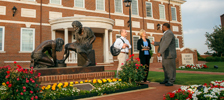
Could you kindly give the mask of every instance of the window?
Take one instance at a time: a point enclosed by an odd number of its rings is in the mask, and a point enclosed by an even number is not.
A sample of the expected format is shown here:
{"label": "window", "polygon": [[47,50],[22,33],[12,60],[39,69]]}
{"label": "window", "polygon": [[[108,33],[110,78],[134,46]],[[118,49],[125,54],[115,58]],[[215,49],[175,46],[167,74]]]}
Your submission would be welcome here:
{"label": "window", "polygon": [[175,38],[175,42],[176,48],[179,48],[179,39],[177,38]]}
{"label": "window", "polygon": [[137,44],[137,42],[140,38],[140,36],[133,36],[133,49],[134,53],[138,53]]}
{"label": "window", "polygon": [[105,10],[105,0],[96,0],[96,10]]}
{"label": "window", "polygon": [[120,34],[116,34],[116,39],[121,37],[121,35]]}
{"label": "window", "polygon": [[115,0],[115,12],[122,13],[123,9],[123,5],[122,7],[123,3],[122,5],[122,0]]}
{"label": "window", "polygon": [[56,4],[61,5],[61,0],[50,0],[51,5],[52,4]]}
{"label": "window", "polygon": [[74,3],[75,7],[80,7],[85,8],[84,5],[85,4],[84,0],[75,0]]}
{"label": "window", "polygon": [[[155,46],[151,44],[151,49],[152,47],[151,51],[152,50],[154,54],[155,52]],[[153,40],[154,42],[154,37],[149,36],[148,39],[150,40],[150,44]]]}
{"label": "window", "polygon": [[4,29],[6,29],[2,26],[0,26],[0,51],[4,51]]}
{"label": "window", "polygon": [[138,15],[138,0],[132,0],[131,8],[132,14],[133,15]]}
{"label": "window", "polygon": [[165,19],[165,9],[164,5],[159,5],[159,7],[160,19]]}
{"label": "window", "polygon": [[148,2],[146,2],[146,13],[147,17],[152,17],[152,3]]}
{"label": "window", "polygon": [[34,49],[34,48],[35,42],[34,44],[35,40],[35,29],[29,28],[21,28],[21,42],[20,51],[33,51]]}
{"label": "window", "polygon": [[176,10],[176,8],[175,7],[171,7],[171,11],[172,19],[173,21],[177,21]]}

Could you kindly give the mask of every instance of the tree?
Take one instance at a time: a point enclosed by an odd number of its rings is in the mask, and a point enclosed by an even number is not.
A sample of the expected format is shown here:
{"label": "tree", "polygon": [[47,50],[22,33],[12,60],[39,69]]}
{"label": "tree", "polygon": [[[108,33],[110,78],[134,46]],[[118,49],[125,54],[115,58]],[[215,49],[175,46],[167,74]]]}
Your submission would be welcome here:
{"label": "tree", "polygon": [[224,52],[224,26],[223,28],[220,24],[220,26],[216,26],[214,27],[214,31],[211,33],[206,32],[205,36],[206,36],[207,39],[205,44],[207,45],[209,49],[214,51],[219,55],[217,56],[222,56]]}

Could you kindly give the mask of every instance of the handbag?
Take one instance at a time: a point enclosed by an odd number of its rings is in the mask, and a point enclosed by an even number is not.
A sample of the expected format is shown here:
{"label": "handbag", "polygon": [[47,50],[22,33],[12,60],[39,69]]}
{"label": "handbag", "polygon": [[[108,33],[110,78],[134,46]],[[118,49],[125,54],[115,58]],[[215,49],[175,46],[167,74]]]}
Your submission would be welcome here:
{"label": "handbag", "polygon": [[[110,46],[110,51],[113,56],[116,56],[120,54],[121,51],[122,50],[115,47],[114,46],[115,41],[111,47]],[[123,42],[124,43],[125,43],[123,39],[121,38],[120,38]]]}

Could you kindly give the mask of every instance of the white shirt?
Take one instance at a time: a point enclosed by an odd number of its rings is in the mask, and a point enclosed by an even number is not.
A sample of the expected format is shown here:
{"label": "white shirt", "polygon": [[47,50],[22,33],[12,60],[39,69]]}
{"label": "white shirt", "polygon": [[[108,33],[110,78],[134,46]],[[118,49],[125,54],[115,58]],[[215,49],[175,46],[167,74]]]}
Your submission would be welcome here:
{"label": "white shirt", "polygon": [[[128,40],[125,38],[121,36],[121,37],[116,39],[115,44],[114,42],[114,47],[122,50],[120,51],[123,52],[128,53],[129,51],[129,49],[131,49],[131,46]],[[120,38],[122,38],[124,41],[129,47],[129,48],[127,47],[123,49],[122,46],[123,46],[123,42]]]}
{"label": "white shirt", "polygon": [[165,32],[164,30],[164,34],[168,31],[167,29]]}

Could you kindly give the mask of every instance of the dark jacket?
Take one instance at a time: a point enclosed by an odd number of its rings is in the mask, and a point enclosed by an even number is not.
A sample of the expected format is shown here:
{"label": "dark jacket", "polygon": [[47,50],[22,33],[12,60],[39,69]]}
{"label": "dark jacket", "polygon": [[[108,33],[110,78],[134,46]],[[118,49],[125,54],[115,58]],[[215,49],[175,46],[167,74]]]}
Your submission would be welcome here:
{"label": "dark jacket", "polygon": [[[142,38],[138,40],[137,43],[137,48],[139,51],[139,58],[141,59],[144,55],[144,51],[142,51],[142,46],[144,46],[143,43],[143,39]],[[151,44],[149,40],[150,39],[146,39],[148,43],[149,50],[150,50],[151,50]],[[151,59],[150,51],[149,52],[149,55]]]}

